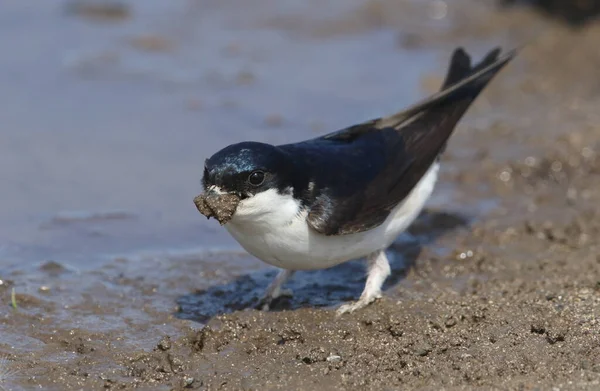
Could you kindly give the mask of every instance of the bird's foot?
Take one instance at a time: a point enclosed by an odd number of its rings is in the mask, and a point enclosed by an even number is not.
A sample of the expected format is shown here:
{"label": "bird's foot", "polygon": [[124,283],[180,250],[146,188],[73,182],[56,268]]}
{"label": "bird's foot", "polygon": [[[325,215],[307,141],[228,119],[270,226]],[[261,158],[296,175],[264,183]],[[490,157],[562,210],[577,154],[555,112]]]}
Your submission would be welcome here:
{"label": "bird's foot", "polygon": [[376,292],[369,295],[362,295],[358,301],[344,304],[339,307],[336,312],[337,316],[347,313],[351,313],[355,311],[359,310],[367,306],[376,300],[382,298],[381,292]]}
{"label": "bird's foot", "polygon": [[355,311],[363,308],[382,297],[381,290],[384,281],[390,274],[390,267],[386,256],[385,251],[381,250],[371,254],[367,257],[368,265],[368,275],[365,287],[358,301],[345,304],[339,307],[337,311],[337,316],[347,313],[351,313]]}
{"label": "bird's foot", "polygon": [[260,299],[255,308],[262,311],[268,311],[272,308],[272,304],[280,298],[283,297],[293,297],[293,291],[290,289],[282,289],[277,292],[273,292],[279,294],[275,295],[271,294],[266,294]]}

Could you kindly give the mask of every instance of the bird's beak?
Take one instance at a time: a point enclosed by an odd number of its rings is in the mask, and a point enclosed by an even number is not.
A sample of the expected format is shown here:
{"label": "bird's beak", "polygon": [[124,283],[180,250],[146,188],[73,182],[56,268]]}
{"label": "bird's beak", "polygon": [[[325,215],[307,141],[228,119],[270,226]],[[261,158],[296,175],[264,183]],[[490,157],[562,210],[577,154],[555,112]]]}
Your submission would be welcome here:
{"label": "bird's beak", "polygon": [[225,193],[220,193],[214,190],[210,189],[205,192],[195,197],[194,202],[199,212],[209,219],[213,217],[218,220],[221,225],[223,225],[230,221],[234,214],[241,199],[236,195]]}

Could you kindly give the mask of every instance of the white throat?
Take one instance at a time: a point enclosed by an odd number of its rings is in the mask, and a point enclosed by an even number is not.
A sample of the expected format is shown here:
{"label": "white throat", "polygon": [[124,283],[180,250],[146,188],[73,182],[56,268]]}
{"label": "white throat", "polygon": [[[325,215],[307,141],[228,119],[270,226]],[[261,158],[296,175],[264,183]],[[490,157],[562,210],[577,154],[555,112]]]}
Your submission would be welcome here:
{"label": "white throat", "polygon": [[291,224],[293,220],[298,218],[300,211],[300,203],[293,197],[291,189],[281,194],[275,189],[270,189],[265,191],[258,193],[251,197],[240,201],[235,213],[230,223],[234,225],[238,225],[245,226],[250,225],[257,229],[261,229],[275,230],[279,227]]}

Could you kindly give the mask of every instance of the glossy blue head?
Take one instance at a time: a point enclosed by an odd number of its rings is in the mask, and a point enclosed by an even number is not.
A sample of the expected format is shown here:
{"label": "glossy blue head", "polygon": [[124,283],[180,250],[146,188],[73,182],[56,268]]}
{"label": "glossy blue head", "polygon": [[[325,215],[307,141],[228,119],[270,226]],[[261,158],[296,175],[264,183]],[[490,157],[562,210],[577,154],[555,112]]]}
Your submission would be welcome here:
{"label": "glossy blue head", "polygon": [[273,145],[255,142],[243,142],[229,146],[216,153],[205,162],[203,185],[205,190],[214,189],[220,192],[238,195],[241,198],[246,198],[263,191],[274,188],[282,191],[291,185],[292,166],[292,159],[283,151]]}

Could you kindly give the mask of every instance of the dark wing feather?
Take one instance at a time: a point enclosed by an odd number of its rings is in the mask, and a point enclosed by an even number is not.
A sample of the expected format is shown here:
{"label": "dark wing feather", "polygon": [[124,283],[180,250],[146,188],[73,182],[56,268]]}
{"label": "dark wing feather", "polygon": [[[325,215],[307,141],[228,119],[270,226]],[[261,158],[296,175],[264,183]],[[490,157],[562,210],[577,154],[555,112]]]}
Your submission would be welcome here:
{"label": "dark wing feather", "polygon": [[[470,56],[460,47],[453,54],[448,72],[441,91],[427,99],[397,114],[365,122],[303,143],[291,144],[281,147],[291,151],[308,163],[303,169],[311,172],[316,185],[304,195],[309,207],[308,224],[317,231],[326,235],[338,235],[362,232],[380,225],[387,217],[392,209],[409,194],[445,147],[447,141],[457,123],[474,100],[494,76],[515,56],[516,52],[510,52],[499,58],[500,49],[493,50],[478,64],[472,68]],[[328,170],[320,170],[325,165],[329,165]],[[360,161],[365,166],[360,166],[355,163]]]}

